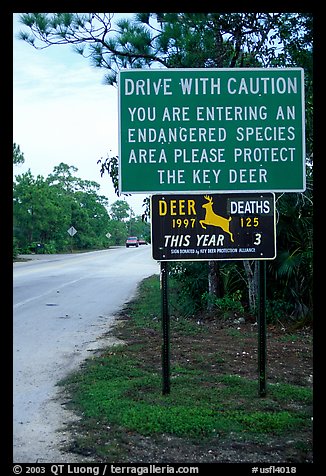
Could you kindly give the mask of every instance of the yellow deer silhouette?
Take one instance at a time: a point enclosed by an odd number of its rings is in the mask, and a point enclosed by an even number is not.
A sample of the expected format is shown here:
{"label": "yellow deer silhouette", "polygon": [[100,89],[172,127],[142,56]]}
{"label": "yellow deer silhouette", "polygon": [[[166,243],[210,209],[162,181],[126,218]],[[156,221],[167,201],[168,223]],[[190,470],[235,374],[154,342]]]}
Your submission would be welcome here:
{"label": "yellow deer silhouette", "polygon": [[202,228],[206,229],[205,225],[209,225],[222,228],[224,232],[229,234],[232,242],[234,242],[233,235],[230,231],[229,228],[232,217],[227,219],[218,215],[214,213],[213,208],[212,210],[213,202],[212,197],[204,196],[204,198],[209,202],[203,204],[202,207],[206,209],[205,218],[199,222]]}

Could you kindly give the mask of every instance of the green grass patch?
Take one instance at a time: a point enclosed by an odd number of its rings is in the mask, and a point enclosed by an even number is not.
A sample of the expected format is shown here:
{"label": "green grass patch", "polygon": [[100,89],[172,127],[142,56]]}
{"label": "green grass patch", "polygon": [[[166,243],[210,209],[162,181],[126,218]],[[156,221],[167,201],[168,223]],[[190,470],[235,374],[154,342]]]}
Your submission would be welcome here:
{"label": "green grass patch", "polygon": [[[130,432],[145,436],[151,436],[168,434],[189,440],[198,440],[214,438],[228,438],[230,434],[253,439],[269,436],[286,435],[290,432],[311,429],[311,416],[307,407],[312,404],[312,389],[281,383],[268,385],[268,397],[264,399],[258,397],[257,381],[235,375],[223,374],[202,365],[205,360],[205,337],[195,340],[196,356],[190,367],[184,359],[173,363],[171,369],[171,394],[162,396],[161,362],[157,357],[160,351],[161,339],[159,280],[156,276],[144,281],[140,287],[137,299],[128,306],[128,319],[121,330],[124,341],[129,335],[129,345],[116,346],[86,361],[82,369],[61,382],[69,392],[71,400],[70,406],[82,416],[83,431],[87,433],[87,447],[93,444],[93,448],[101,457],[109,451],[116,455],[117,443]],[[179,347],[183,349],[182,339],[191,337],[196,329],[196,335],[207,332],[194,322],[173,322],[175,339],[180,342]],[[94,422],[98,428],[110,428],[110,441],[104,444],[94,428]],[[211,361],[223,365],[225,358],[217,351],[211,355]],[[84,443],[82,438],[78,442],[79,452]],[[150,328],[155,334],[146,333]]]}
{"label": "green grass patch", "polygon": [[[270,411],[257,411],[261,401],[257,396],[257,383],[237,376],[214,377],[199,373],[194,369],[188,370],[179,366],[174,369],[172,375],[172,390],[170,395],[163,396],[161,390],[161,375],[150,369],[144,371],[141,364],[141,355],[129,349],[115,350],[115,355],[94,358],[88,362],[82,371],[65,381],[74,395],[73,402],[86,417],[107,423],[116,424],[144,435],[167,433],[188,438],[208,437],[232,431],[273,434],[279,434],[291,428],[299,428],[309,425],[309,416],[303,412],[294,412],[278,410]],[[307,402],[311,396],[305,389],[284,385],[271,387],[271,396],[277,403],[290,395],[292,401],[297,400]]]}

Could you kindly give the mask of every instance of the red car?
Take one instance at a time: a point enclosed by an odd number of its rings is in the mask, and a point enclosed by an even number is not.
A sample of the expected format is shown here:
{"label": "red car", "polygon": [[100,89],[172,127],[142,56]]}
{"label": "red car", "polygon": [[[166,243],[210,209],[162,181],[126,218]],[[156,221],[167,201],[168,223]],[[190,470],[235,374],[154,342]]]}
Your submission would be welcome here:
{"label": "red car", "polygon": [[125,244],[128,249],[129,246],[133,246],[137,247],[139,246],[139,242],[137,237],[128,237]]}

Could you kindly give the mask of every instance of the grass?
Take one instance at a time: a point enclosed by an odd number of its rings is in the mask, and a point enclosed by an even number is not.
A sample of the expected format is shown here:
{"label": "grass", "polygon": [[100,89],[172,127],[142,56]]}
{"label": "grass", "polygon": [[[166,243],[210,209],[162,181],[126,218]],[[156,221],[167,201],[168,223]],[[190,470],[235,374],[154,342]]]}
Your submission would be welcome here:
{"label": "grass", "polygon": [[[308,388],[280,382],[268,385],[268,397],[261,399],[257,393],[257,381],[236,375],[225,374],[217,369],[223,368],[225,357],[217,350],[208,356],[204,345],[209,331],[195,321],[173,317],[171,324],[171,332],[174,336],[173,347],[180,358],[175,357],[171,365],[171,394],[162,396],[162,381],[160,356],[161,336],[159,280],[155,276],[142,281],[137,299],[125,310],[128,317],[118,329],[118,333],[127,344],[109,348],[100,355],[88,359],[80,370],[61,382],[70,394],[70,406],[82,416],[78,429],[79,436],[75,438],[73,450],[85,454],[94,454],[97,458],[122,460],[127,457],[128,435],[152,436],[168,435],[193,441],[210,441],[215,438],[239,437],[248,440],[286,435],[290,433],[311,430],[311,417],[309,408],[312,403],[312,391]],[[193,352],[186,354],[185,343],[191,341]],[[177,299],[177,295],[171,289],[171,299]]]}
{"label": "grass", "polygon": [[[211,436],[231,431],[276,434],[280,434],[290,428],[301,428],[308,424],[308,415],[303,412],[283,411],[279,406],[290,397],[293,402],[309,403],[311,396],[309,391],[288,385],[274,386],[268,401],[259,399],[257,395],[257,386],[255,382],[236,376],[213,377],[180,367],[172,369],[173,388],[169,396],[163,396],[161,392],[161,375],[152,369],[145,371],[135,355],[128,356],[130,350],[120,349],[115,350],[115,355],[95,358],[87,364],[82,372],[69,380],[69,384],[74,386],[74,404],[78,406],[86,418],[93,418],[111,424],[116,424],[137,432],[142,435],[149,435],[157,433],[169,433],[177,436],[194,438]],[[266,411],[266,406],[270,406],[270,400],[274,403],[273,411]]]}

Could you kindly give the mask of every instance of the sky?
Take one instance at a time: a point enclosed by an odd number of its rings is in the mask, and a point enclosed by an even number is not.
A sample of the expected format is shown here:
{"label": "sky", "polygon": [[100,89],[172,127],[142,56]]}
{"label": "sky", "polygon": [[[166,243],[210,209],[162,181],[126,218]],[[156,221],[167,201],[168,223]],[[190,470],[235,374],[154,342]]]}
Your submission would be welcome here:
{"label": "sky", "polygon": [[[126,200],[136,215],[141,215],[143,211],[142,202],[146,195],[134,193],[131,197],[119,196],[115,194],[110,178],[107,173],[101,179],[99,159],[118,155],[118,91],[116,87],[104,85],[103,80],[106,70],[93,67],[89,60],[75,53],[70,45],[52,46],[43,50],[37,50],[25,42],[17,39],[17,33],[25,28],[19,21],[19,13],[13,13],[13,141],[18,144],[25,157],[25,164],[14,166],[14,175],[21,174],[30,169],[33,176],[41,175],[46,177],[53,172],[53,168],[62,162],[77,168],[76,176],[82,179],[96,181],[100,186],[99,194],[107,197],[110,205],[118,199]],[[134,14],[117,13],[114,18],[128,16]]]}

